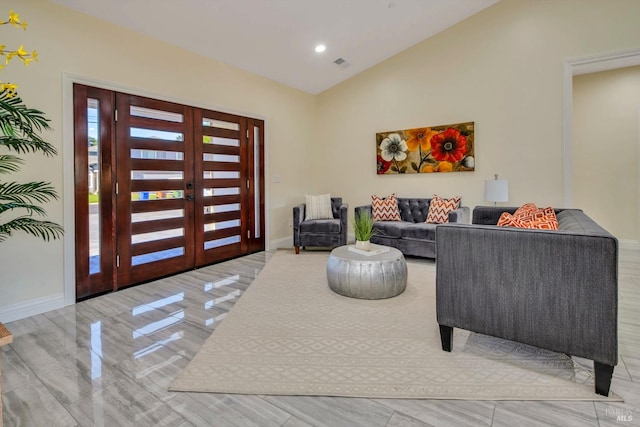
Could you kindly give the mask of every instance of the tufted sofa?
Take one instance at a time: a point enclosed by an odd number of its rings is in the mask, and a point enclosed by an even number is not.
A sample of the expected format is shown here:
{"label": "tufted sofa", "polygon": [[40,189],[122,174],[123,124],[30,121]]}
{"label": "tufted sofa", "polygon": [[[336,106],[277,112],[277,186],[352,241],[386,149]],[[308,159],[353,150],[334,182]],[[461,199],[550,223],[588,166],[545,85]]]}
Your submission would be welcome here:
{"label": "tufted sofa", "polygon": [[[398,205],[401,221],[376,221],[373,226],[377,233],[371,239],[372,243],[393,247],[398,249],[405,255],[429,258],[436,258],[436,224],[426,223],[431,198],[398,198]],[[470,218],[470,208],[462,206],[449,214],[449,222],[457,222],[468,223]],[[372,216],[371,205],[355,207],[355,213],[366,212]]]}
{"label": "tufted sofa", "polygon": [[618,240],[579,209],[555,209],[560,229],[556,231],[527,229],[495,226],[502,212],[514,212],[516,208],[487,207],[479,206],[474,209],[472,224],[446,224],[438,227],[436,271],[436,303],[443,350],[451,352],[452,334],[455,327],[594,360],[595,392],[607,396],[614,367],[618,362],[617,345]]}

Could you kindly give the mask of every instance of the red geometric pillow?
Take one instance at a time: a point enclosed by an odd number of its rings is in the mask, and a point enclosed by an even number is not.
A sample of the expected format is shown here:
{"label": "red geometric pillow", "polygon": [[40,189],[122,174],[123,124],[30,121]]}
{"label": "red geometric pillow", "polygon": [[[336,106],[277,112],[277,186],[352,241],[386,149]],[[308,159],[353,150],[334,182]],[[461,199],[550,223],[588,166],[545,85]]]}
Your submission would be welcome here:
{"label": "red geometric pillow", "polygon": [[526,203],[520,207],[514,212],[513,216],[517,218],[521,218],[525,217],[534,212],[538,210],[537,206],[533,203]]}
{"label": "red geometric pillow", "polygon": [[530,205],[536,206],[532,204],[527,204],[525,209],[520,212],[520,208],[512,215],[506,212],[503,213],[498,221],[497,226],[503,226],[533,229],[558,230],[558,222],[553,207],[548,207],[540,209],[532,210]]}
{"label": "red geometric pillow", "polygon": [[434,195],[430,202],[427,218],[425,222],[428,223],[440,224],[449,222],[449,213],[460,207],[461,196],[458,196],[448,199],[441,198],[434,194]]}
{"label": "red geometric pillow", "polygon": [[398,207],[397,198],[395,193],[386,198],[380,198],[375,195],[371,195],[372,203],[372,216],[373,221],[401,221]]}
{"label": "red geometric pillow", "polygon": [[527,222],[527,228],[539,229],[554,230],[558,230],[558,223],[556,215],[554,209],[551,207],[546,207],[533,212],[522,220]]}
{"label": "red geometric pillow", "polygon": [[498,221],[497,226],[506,227],[510,227],[527,228],[526,223],[522,221],[514,215],[504,211]]}

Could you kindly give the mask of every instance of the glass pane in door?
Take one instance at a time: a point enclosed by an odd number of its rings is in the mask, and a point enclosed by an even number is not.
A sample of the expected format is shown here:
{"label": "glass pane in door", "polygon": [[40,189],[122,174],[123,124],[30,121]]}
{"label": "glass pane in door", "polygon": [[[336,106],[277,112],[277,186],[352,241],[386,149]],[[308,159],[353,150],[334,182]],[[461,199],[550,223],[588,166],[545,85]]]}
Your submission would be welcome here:
{"label": "glass pane in door", "polygon": [[101,162],[100,155],[100,144],[99,137],[100,133],[99,124],[99,101],[96,99],[89,98],[87,104],[88,156],[88,185],[89,193],[88,197],[89,209],[89,274],[95,274],[101,272],[100,253],[100,243],[101,238],[100,231],[100,167]]}

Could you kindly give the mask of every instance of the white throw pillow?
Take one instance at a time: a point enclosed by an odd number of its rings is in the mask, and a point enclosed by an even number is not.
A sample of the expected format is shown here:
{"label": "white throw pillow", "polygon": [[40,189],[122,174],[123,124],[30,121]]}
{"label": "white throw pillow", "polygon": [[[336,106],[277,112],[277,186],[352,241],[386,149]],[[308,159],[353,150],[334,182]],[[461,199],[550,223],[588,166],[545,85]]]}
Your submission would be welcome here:
{"label": "white throw pillow", "polygon": [[305,195],[306,213],[305,220],[316,219],[333,219],[333,217],[330,194],[324,194],[320,195]]}

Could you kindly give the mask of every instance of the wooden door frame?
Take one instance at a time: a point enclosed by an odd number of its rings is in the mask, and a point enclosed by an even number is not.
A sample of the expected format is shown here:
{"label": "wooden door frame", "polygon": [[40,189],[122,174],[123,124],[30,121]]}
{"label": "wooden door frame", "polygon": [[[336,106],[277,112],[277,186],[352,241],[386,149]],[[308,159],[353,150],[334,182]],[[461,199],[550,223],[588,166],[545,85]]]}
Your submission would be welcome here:
{"label": "wooden door frame", "polygon": [[[202,101],[188,100],[182,98],[178,89],[172,94],[143,90],[117,82],[101,80],[66,72],[62,72],[62,147],[61,151],[63,180],[62,200],[63,210],[63,223],[65,230],[65,234],[63,238],[63,270],[64,290],[60,293],[20,311],[25,317],[76,304],[75,275],[75,235],[74,226],[75,222],[74,203],[74,155],[73,132],[74,128],[73,111],[73,84],[77,83],[97,88],[121,92],[178,103],[186,104],[206,109],[251,117],[264,121],[264,139],[263,150],[266,154],[270,147],[270,140],[268,136],[268,116],[241,110],[232,110],[226,107]],[[265,250],[290,244],[290,236],[286,236],[272,242],[269,224],[271,219],[270,206],[270,182],[269,178],[270,164],[269,156],[265,155],[264,164],[264,196],[265,200],[264,213],[265,218],[264,222]]]}

